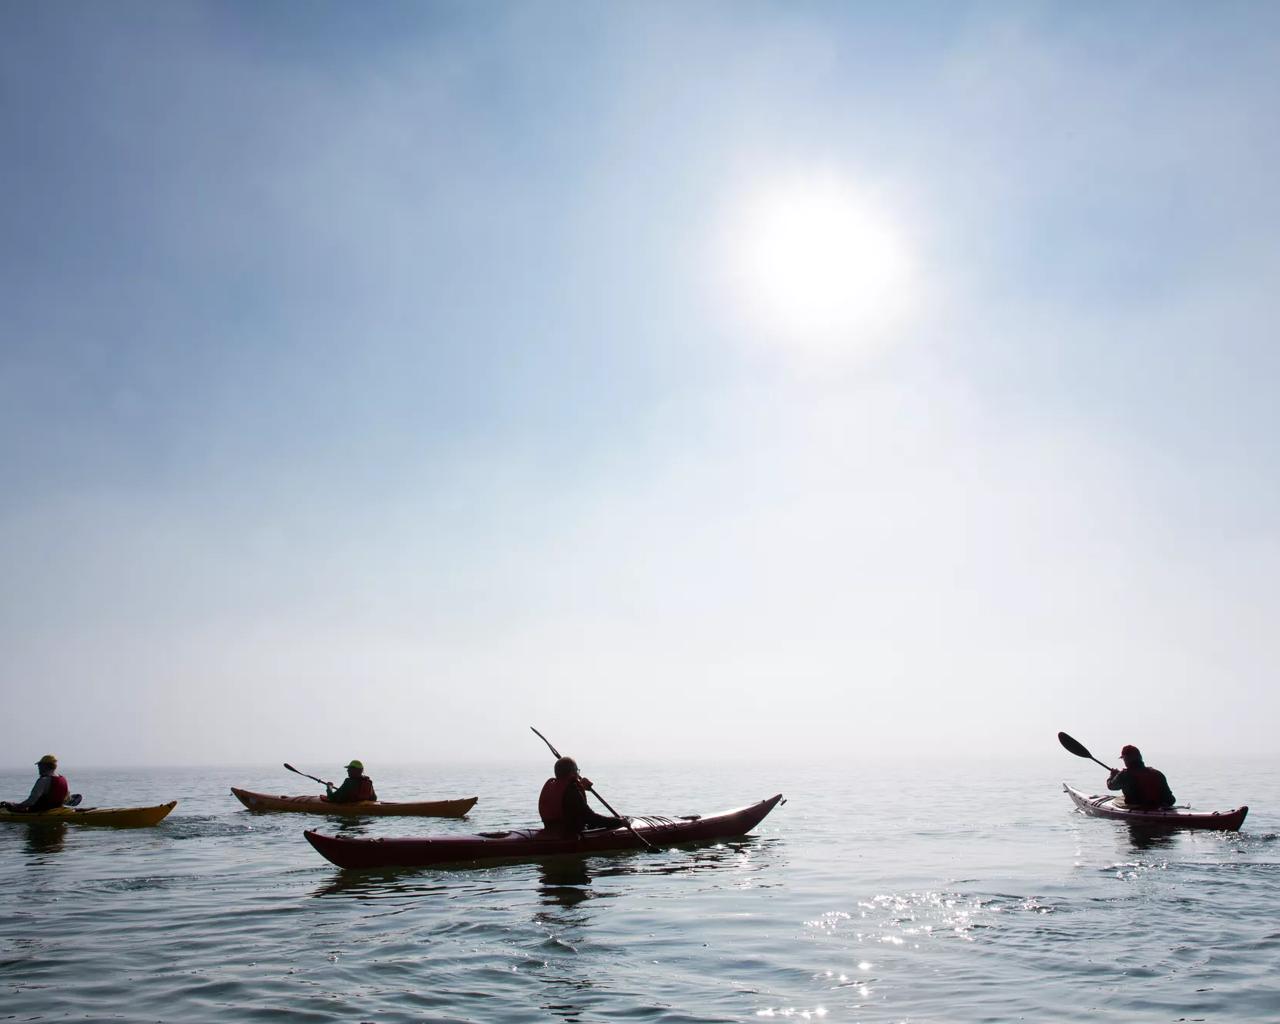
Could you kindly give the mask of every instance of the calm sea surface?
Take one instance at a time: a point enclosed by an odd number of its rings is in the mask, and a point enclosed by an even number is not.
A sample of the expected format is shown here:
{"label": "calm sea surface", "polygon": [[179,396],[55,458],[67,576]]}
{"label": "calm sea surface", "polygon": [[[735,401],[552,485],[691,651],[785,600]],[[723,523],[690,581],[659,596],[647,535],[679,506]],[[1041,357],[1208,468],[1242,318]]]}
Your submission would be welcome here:
{"label": "calm sea surface", "polygon": [[[301,837],[304,826],[363,835],[452,834],[530,824],[547,759],[496,767],[369,766],[384,799],[481,796],[468,820],[381,819],[350,823],[302,815],[250,815],[227,792],[231,784],[273,793],[308,792],[311,784],[276,767],[149,771],[66,770],[74,789],[95,805],[180,802],[170,818],[154,829],[120,830],[0,824],[0,1020],[398,1022],[647,1021],[1277,1021],[1280,1012],[1280,764],[1159,761],[1179,798],[1207,810],[1252,805],[1241,834],[1185,833],[1145,842],[1120,824],[1079,816],[1060,789],[1063,778],[1096,792],[1102,771],[1059,751],[1028,764],[670,766],[583,764],[613,805],[630,813],[704,813],[736,807],[782,791],[788,798],[750,838],[710,847],[475,868],[346,873],[324,862]],[[23,798],[35,774],[0,773],[4,797]]]}

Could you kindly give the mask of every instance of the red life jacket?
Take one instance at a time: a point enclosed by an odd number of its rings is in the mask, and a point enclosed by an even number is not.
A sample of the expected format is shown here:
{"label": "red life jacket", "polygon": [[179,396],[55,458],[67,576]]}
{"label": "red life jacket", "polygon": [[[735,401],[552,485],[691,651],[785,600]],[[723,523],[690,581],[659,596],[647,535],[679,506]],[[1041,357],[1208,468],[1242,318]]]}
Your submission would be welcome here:
{"label": "red life jacket", "polygon": [[540,795],[538,804],[539,814],[544,824],[548,828],[563,824],[564,820],[563,802],[565,791],[575,781],[570,778],[551,778],[545,782]]}
{"label": "red life jacket", "polygon": [[28,809],[32,812],[38,812],[62,806],[65,802],[69,795],[69,786],[67,780],[62,775],[54,775],[49,777],[50,785],[46,793]]}
{"label": "red life jacket", "polygon": [[372,781],[369,777],[361,776],[358,782],[355,799],[357,801],[376,801],[377,799]]}

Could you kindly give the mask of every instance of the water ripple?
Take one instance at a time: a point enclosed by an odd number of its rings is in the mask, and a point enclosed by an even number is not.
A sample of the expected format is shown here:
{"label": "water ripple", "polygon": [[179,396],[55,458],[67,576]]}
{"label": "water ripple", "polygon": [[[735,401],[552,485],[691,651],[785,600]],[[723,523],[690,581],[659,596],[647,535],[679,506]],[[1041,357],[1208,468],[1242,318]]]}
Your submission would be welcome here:
{"label": "water ripple", "polygon": [[[771,1019],[888,1022],[1054,1020],[1064,1012],[1107,1021],[1269,1020],[1280,1000],[1273,968],[1280,946],[1274,911],[1280,893],[1275,818],[1266,818],[1267,792],[1258,793],[1251,829],[1237,836],[1174,835],[1152,845],[1109,823],[1072,815],[1054,788],[1021,775],[993,778],[985,791],[967,779],[961,808],[978,798],[1009,813],[978,824],[937,798],[939,780],[843,778],[789,766],[789,801],[748,840],[706,847],[486,866],[361,873],[338,871],[319,859],[301,837],[302,816],[249,814],[226,796],[227,784],[273,789],[271,778],[176,774],[181,804],[161,828],[126,832],[9,827],[0,836],[0,979],[7,1013],[18,1019],[111,1019],[131,1022],[460,1022],[518,1024],[527,1021],[747,1022]],[[488,769],[450,780],[437,769],[402,781],[403,791],[482,792],[484,815],[465,822],[376,820],[339,824],[350,835],[458,834],[528,821],[529,779]],[[618,804],[643,806],[654,794],[671,794],[676,813],[730,806],[781,788],[767,767],[699,774],[697,790],[679,770],[634,767],[622,772]],[[145,775],[122,779],[120,798],[145,791]],[[110,776],[77,783],[109,797]]]}

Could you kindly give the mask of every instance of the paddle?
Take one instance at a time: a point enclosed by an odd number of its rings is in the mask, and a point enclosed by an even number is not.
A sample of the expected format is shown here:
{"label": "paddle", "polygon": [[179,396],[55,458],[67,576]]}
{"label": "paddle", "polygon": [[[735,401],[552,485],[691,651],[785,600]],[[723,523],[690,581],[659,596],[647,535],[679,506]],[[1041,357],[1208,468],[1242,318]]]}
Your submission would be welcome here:
{"label": "paddle", "polygon": [[1091,760],[1105,768],[1110,772],[1116,769],[1096,759],[1085,746],[1066,733],[1059,731],[1058,736],[1059,741],[1064,748],[1076,756]]}
{"label": "paddle", "polygon": [[300,771],[288,763],[284,763],[283,767],[290,771],[317,782],[327,787],[332,787],[332,783]]}
{"label": "paddle", "polygon": [[[593,793],[613,816],[621,819],[630,833],[646,848],[652,850],[653,846],[633,828],[628,818],[619,814],[607,801],[604,797],[597,792],[593,786],[589,791]],[[531,726],[531,730],[546,744],[558,761],[562,755],[539,730]]]}
{"label": "paddle", "polygon": [[[70,794],[61,806],[71,808],[77,808],[82,800],[82,794]],[[12,806],[9,801],[0,802],[0,806],[4,809],[12,811]]]}

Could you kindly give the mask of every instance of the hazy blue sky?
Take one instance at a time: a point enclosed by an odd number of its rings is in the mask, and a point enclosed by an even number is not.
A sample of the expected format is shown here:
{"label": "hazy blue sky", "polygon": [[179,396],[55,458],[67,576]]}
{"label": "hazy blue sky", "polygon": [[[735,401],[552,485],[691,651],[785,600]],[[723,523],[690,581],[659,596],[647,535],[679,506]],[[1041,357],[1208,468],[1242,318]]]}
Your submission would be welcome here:
{"label": "hazy blue sky", "polygon": [[1274,751],[1280,526],[1277,294],[1280,258],[1280,6],[1262,3],[890,4],[5,3],[0,21],[0,763],[24,765],[49,748],[73,765],[542,757],[529,723],[586,757],[1036,752],[1064,728],[1102,752],[1136,741],[1151,753]]}

